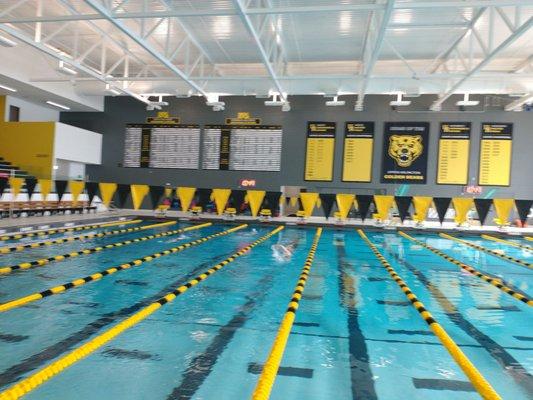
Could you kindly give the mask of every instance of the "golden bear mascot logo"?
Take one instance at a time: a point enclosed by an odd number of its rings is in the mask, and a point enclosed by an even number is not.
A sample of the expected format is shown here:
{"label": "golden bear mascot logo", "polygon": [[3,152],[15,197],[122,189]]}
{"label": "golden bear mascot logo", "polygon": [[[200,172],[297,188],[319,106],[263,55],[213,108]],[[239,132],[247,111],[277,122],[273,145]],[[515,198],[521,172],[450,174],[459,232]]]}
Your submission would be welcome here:
{"label": "golden bear mascot logo", "polygon": [[396,162],[399,167],[408,167],[421,155],[423,151],[422,136],[418,135],[392,135],[389,139],[389,146],[388,153]]}

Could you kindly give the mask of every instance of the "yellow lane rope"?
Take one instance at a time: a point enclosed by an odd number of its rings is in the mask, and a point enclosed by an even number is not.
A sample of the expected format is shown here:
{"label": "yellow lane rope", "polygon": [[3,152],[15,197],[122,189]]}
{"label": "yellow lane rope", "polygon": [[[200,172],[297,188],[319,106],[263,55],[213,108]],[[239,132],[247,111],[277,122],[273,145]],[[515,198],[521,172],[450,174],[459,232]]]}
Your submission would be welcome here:
{"label": "yellow lane rope", "polygon": [[444,233],[440,233],[439,236],[451,240],[455,241],[462,244],[498,257],[507,261],[513,262],[517,264],[531,269],[533,266],[529,263],[519,259],[498,252],[473,243]]}
{"label": "yellow lane rope", "polygon": [[95,224],[78,226],[76,227],[62,228],[58,228],[47,230],[33,232],[23,233],[17,233],[0,236],[0,241],[11,240],[16,240],[27,237],[42,236],[50,235],[68,232],[77,231],[88,230],[98,228],[120,225],[135,224],[142,222],[142,220],[122,220],[120,221],[106,222]]}
{"label": "yellow lane rope", "polygon": [[533,237],[531,237],[525,236],[524,238],[529,241],[533,241]]}
{"label": "yellow lane rope", "polygon": [[[39,259],[34,261],[21,263],[16,265],[10,266],[0,267],[0,275],[8,274],[18,270],[23,270],[39,266],[42,266],[55,261],[61,261],[67,258],[73,258],[82,255],[91,254],[112,248],[124,246],[131,244],[177,234],[181,232],[181,228],[176,230],[168,231],[150,235],[148,236],[117,242],[92,248],[84,249],[66,254],[54,256],[47,258]],[[203,228],[212,224],[203,224]],[[166,224],[171,224],[174,222],[169,222]]]}
{"label": "yellow lane rope", "polygon": [[151,229],[175,224],[176,220],[172,222],[167,222],[147,225],[145,226],[108,231],[68,237],[56,239],[13,246],[0,248],[0,254],[3,254],[17,251],[21,251],[30,248],[35,248],[70,242],[79,241],[86,239],[97,238],[133,232]]}
{"label": "yellow lane rope", "polygon": [[502,243],[508,245],[519,248],[524,249],[529,251],[533,251],[533,247],[526,245],[522,245],[522,244],[506,240],[501,238],[496,237],[489,235],[483,234],[480,236],[484,239]]}
{"label": "yellow lane rope", "polygon": [[[195,246],[215,238],[226,235],[247,227],[247,224],[243,224],[236,227],[232,228],[168,249],[114,267],[109,268],[85,277],[76,279],[70,282],[57,286],[0,304],[0,312],[4,312],[41,299],[64,292],[73,288],[78,287],[90,282],[98,281],[104,277],[142,264],[164,256],[180,252],[191,247]],[[202,225],[196,225],[182,229],[182,232],[199,229],[203,227]]]}
{"label": "yellow lane rope", "polygon": [[505,285],[502,280],[488,276],[478,271],[472,267],[423,242],[401,231],[397,232],[402,236],[416,243],[430,251],[438,255],[446,260],[467,271],[471,274],[496,287],[502,291],[530,306],[533,306],[533,300],[521,294],[516,292],[511,288]]}
{"label": "yellow lane rope", "polygon": [[252,396],[252,400],[268,400],[282,359],[295,318],[296,313],[304,290],[322,232],[322,228],[318,228],[315,235],[314,240],[310,249],[297,283],[273,344],[269,355],[266,361]]}
{"label": "yellow lane rope", "polygon": [[164,305],[171,302],[178,296],[184,293],[189,289],[207,278],[249,251],[253,248],[281,231],[284,227],[280,226],[255,241],[204,272],[193,279],[157,300],[96,337],[28,377],[22,380],[0,393],[0,400],[15,400],[25,395],[43,383],[72,365],[95,351],[128,329],[139,323]]}
{"label": "yellow lane rope", "polygon": [[434,318],[424,305],[410,289],[372,242],[371,242],[363,231],[359,229],[358,232],[362,239],[365,241],[382,265],[398,285],[415,308],[452,357],[468,378],[483,399],[502,399],[490,384],[462,351],[445,330]]}

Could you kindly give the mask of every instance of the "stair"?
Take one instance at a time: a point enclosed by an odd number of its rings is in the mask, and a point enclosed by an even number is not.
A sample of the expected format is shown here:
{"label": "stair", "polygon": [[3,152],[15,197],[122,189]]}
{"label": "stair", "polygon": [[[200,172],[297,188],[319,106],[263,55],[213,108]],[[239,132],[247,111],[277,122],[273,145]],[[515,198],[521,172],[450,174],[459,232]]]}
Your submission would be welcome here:
{"label": "stair", "polygon": [[6,160],[2,157],[0,157],[0,178],[8,178],[14,175],[15,177],[24,178],[31,178],[32,176],[26,171],[22,170],[17,166],[14,165],[10,162]]}

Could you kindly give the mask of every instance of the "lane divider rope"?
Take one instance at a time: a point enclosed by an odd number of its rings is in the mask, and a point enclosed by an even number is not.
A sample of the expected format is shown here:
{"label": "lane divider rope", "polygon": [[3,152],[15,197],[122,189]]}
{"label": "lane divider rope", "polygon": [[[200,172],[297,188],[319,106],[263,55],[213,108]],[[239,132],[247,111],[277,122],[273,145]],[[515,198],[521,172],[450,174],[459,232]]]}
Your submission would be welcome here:
{"label": "lane divider rope", "polygon": [[533,300],[521,294],[516,292],[510,287],[506,286],[505,282],[497,278],[493,278],[478,271],[472,267],[423,242],[401,231],[397,232],[402,236],[414,242],[446,260],[467,271],[471,274],[494,286],[504,292],[530,306],[533,306]]}
{"label": "lane divider rope", "polygon": [[529,251],[533,251],[533,247],[526,245],[524,245],[500,238],[489,235],[483,234],[480,236],[484,239],[502,243],[508,245],[519,248],[524,249]]}
{"label": "lane divider rope", "polygon": [[359,229],[358,232],[361,237],[368,245],[376,257],[392,278],[399,286],[413,306],[424,320],[468,378],[474,387],[483,399],[502,399],[491,385],[468,358],[440,324],[435,319],[431,313],[426,309],[424,305],[410,289],[402,278],[396,272],[386,259],[380,252],[376,246],[371,242],[363,231]]}
{"label": "lane divider rope", "polygon": [[473,243],[444,233],[440,233],[439,236],[451,240],[455,241],[462,244],[498,257],[507,261],[513,262],[517,264],[531,269],[533,266],[529,263],[519,259],[495,251]]}
{"label": "lane divider rope", "polygon": [[69,242],[80,241],[86,239],[97,238],[145,230],[157,228],[176,224],[176,220],[175,221],[167,222],[147,225],[145,226],[108,231],[68,237],[38,242],[31,243],[9,247],[0,248],[0,254],[4,254],[17,251],[21,251],[30,248],[36,248]]}
{"label": "lane divider rope", "polygon": [[[61,255],[54,256],[47,258],[39,259],[34,261],[21,263],[16,265],[10,266],[0,267],[0,275],[8,274],[18,270],[23,270],[45,265],[51,262],[58,261],[83,255],[91,254],[116,247],[120,247],[140,242],[151,240],[162,237],[178,234],[182,232],[181,229],[163,232],[146,236],[113,243],[92,248],[84,249]],[[211,223],[202,224],[202,227],[206,227],[211,225]]]}
{"label": "lane divider rope", "polygon": [[108,222],[101,223],[97,224],[85,225],[75,227],[63,228],[58,228],[40,231],[24,233],[17,233],[0,236],[0,241],[12,240],[16,240],[28,237],[41,236],[51,235],[56,234],[75,231],[79,231],[105,227],[120,225],[135,224],[142,222],[142,220],[127,220]]}
{"label": "lane divider rope", "polygon": [[[243,224],[190,242],[188,242],[175,247],[134,260],[130,262],[126,263],[97,272],[85,277],[76,279],[67,283],[57,286],[0,304],[0,312],[4,312],[47,297],[64,292],[73,288],[78,287],[90,282],[98,281],[104,277],[142,264],[164,256],[177,253],[194,246],[208,241],[212,239],[232,233],[247,227],[247,224]],[[183,227],[182,232],[203,228],[202,224],[184,228]]]}
{"label": "lane divider rope", "polygon": [[279,368],[295,318],[299,305],[309,274],[315,255],[316,251],[322,232],[322,228],[318,228],[312,244],[293,293],[275,339],[252,396],[252,400],[268,400],[278,372]]}
{"label": "lane divider rope", "polygon": [[533,241],[533,237],[525,236],[524,238],[529,241]]}
{"label": "lane divider rope", "polygon": [[82,345],[33,374],[13,385],[4,391],[0,393],[0,400],[16,400],[33,390],[51,378],[95,351],[128,329],[136,325],[145,319],[161,307],[171,302],[177,297],[184,293],[191,288],[248,252],[253,248],[281,231],[285,226],[280,226],[240,250],[186,283],[130,316],[111,328]]}

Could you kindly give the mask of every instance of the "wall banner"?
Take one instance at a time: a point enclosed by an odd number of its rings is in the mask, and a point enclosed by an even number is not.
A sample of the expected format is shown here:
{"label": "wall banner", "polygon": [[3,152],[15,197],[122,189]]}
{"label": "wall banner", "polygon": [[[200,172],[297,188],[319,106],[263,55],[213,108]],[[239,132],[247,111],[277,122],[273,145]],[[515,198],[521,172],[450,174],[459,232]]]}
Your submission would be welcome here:
{"label": "wall banner", "polygon": [[335,147],[336,122],[308,122],[306,146],[306,150],[305,171],[304,180],[309,181],[333,181],[333,167]]}
{"label": "wall banner", "polygon": [[437,184],[450,184],[465,185],[468,181],[469,153],[470,148],[471,126],[471,122],[442,122],[440,128],[437,174]]}
{"label": "wall banner", "polygon": [[345,128],[344,141],[342,180],[346,182],[371,182],[372,162],[373,149],[375,126],[375,122],[346,122]]}
{"label": "wall banner", "polygon": [[492,186],[510,186],[512,151],[512,139],[513,123],[482,123],[479,168],[479,185]]}
{"label": "wall banner", "polygon": [[385,124],[383,147],[382,164],[381,183],[398,183],[425,184],[427,176],[427,167],[429,140],[429,123],[425,122],[389,122]]}

